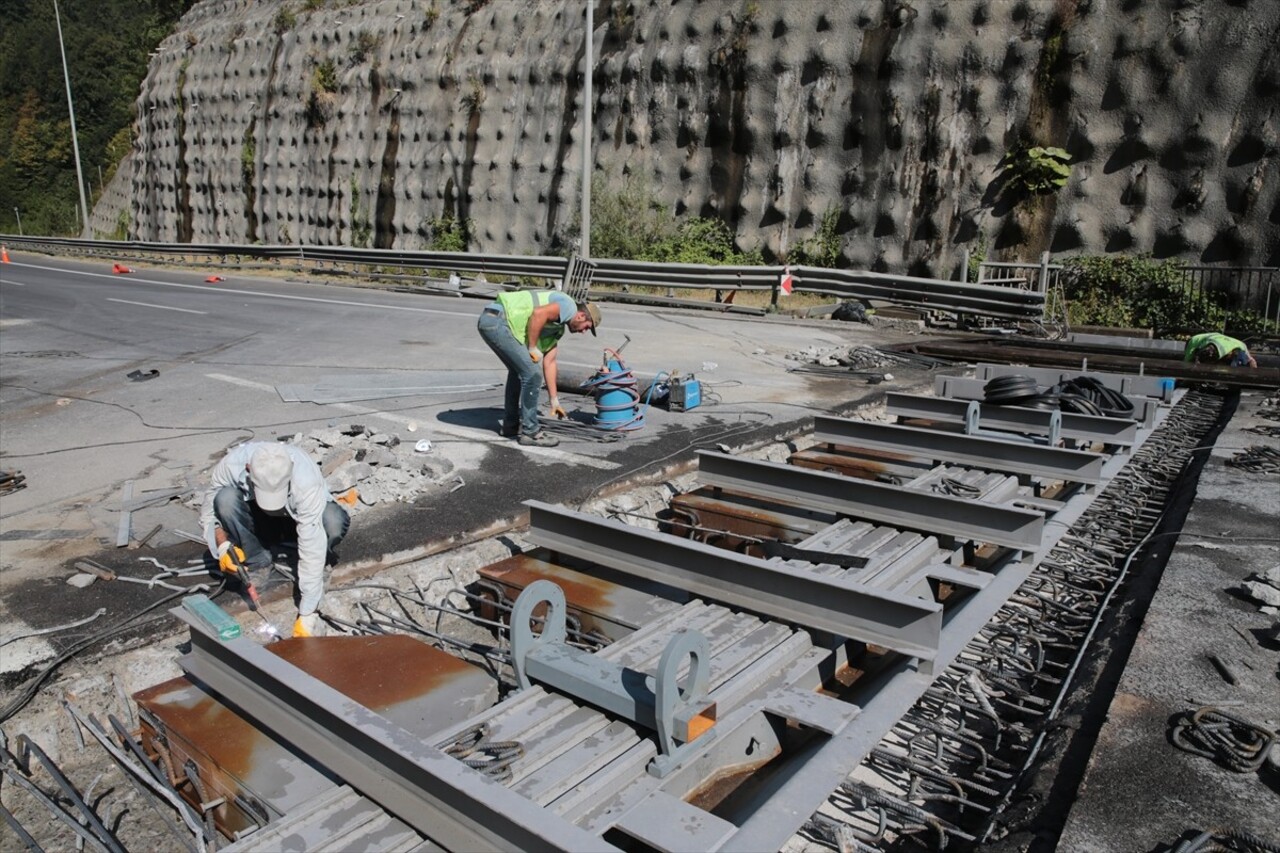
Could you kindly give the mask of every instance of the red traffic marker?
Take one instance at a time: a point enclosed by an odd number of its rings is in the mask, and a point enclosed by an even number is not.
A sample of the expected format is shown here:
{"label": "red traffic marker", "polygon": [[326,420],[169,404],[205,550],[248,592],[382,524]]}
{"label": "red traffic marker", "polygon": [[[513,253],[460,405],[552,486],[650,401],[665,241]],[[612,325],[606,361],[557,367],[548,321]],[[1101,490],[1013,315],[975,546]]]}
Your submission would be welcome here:
{"label": "red traffic marker", "polygon": [[113,273],[118,275],[121,274],[126,274],[133,273],[135,270],[117,263],[113,265]]}
{"label": "red traffic marker", "polygon": [[221,282],[225,280],[222,276],[212,275],[203,280],[207,283],[214,283]]}

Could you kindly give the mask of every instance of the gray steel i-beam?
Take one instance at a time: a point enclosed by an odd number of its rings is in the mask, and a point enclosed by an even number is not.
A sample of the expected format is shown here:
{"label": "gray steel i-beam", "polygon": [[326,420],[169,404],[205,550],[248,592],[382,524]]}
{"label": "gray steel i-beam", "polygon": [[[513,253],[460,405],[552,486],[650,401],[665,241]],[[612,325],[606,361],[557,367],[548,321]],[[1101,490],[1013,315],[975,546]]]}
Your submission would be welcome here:
{"label": "gray steel i-beam", "polygon": [[370,799],[435,842],[452,850],[617,850],[612,845],[473,770],[247,638],[219,641],[181,607],[169,612],[190,626],[191,653],[180,660],[182,668]]}
{"label": "gray steel i-beam", "polygon": [[[1060,436],[1068,439],[1126,446],[1131,446],[1136,442],[1137,426],[1132,420],[1062,412]],[[890,392],[886,396],[886,412],[893,416],[965,424],[969,402],[941,397]],[[1047,435],[1050,430],[1050,411],[1013,406],[1001,406],[979,403],[979,419],[981,428],[1042,435]]]}
{"label": "gray steel i-beam", "polygon": [[980,543],[992,543],[1034,552],[1040,548],[1044,523],[1043,514],[958,498],[934,494],[776,463],[742,459],[715,452],[699,451],[698,484],[754,494],[782,502],[838,513],[852,518],[883,523],[910,530],[951,536]]}
{"label": "gray steel i-beam", "polygon": [[936,460],[977,467],[994,472],[1031,475],[1069,482],[1093,485],[1100,483],[1104,457],[1100,454],[1035,445],[914,427],[818,416],[815,420],[814,437],[817,441],[922,456]]}
{"label": "gray steel i-beam", "polygon": [[698,596],[744,608],[786,622],[885,647],[927,661],[936,656],[942,623],[942,608],[938,603],[874,588],[847,579],[792,571],[785,567],[690,540],[579,513],[536,501],[525,501],[530,510],[529,540],[552,551],[588,560],[631,575],[675,586]]}

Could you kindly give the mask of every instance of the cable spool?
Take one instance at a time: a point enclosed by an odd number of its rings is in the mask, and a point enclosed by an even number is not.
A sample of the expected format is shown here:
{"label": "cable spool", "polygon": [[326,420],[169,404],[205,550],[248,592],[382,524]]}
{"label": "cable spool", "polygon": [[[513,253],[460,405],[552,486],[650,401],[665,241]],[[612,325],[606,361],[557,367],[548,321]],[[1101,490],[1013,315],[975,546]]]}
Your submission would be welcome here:
{"label": "cable spool", "polygon": [[597,411],[594,424],[597,428],[614,431],[633,431],[644,427],[644,415],[639,411],[640,399],[637,379],[615,350],[606,349],[604,364],[590,379],[583,383],[582,388],[591,392],[596,401]]}

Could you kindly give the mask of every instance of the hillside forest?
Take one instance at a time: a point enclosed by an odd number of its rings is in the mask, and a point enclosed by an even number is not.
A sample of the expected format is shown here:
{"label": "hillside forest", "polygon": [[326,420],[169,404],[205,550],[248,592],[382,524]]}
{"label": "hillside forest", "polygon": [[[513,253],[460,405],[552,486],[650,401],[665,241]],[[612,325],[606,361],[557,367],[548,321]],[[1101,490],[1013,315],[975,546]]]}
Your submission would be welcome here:
{"label": "hillside forest", "polygon": [[[19,216],[25,234],[78,235],[82,229],[69,115],[53,0],[0,0],[0,233],[19,233]],[[151,53],[195,0],[58,0],[87,197],[91,208],[132,144],[131,133],[135,100]]]}

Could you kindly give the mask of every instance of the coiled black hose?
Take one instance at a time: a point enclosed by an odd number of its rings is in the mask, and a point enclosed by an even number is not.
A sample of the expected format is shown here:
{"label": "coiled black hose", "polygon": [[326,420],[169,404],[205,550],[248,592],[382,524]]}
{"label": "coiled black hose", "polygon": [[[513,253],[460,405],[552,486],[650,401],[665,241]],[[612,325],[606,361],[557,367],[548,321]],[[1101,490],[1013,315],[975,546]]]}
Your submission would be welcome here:
{"label": "coiled black hose", "polygon": [[1046,410],[1060,409],[1065,412],[1120,418],[1133,418],[1134,404],[1124,395],[1106,387],[1092,377],[1082,376],[1042,389],[1031,376],[1009,375],[995,378],[985,383],[983,402],[995,405],[1009,405]]}

